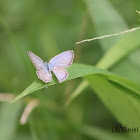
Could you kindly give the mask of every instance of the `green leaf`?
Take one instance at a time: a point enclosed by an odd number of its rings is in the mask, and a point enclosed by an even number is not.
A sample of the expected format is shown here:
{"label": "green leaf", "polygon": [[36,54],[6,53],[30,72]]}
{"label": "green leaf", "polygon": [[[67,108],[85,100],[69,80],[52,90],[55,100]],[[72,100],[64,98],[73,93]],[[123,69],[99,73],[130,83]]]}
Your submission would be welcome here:
{"label": "green leaf", "polygon": [[[97,67],[107,69],[109,68],[123,58],[127,55],[132,51],[140,46],[140,41],[139,37],[140,35],[140,31],[135,31],[137,32],[134,32],[126,36],[121,40],[106,53],[97,64]],[[70,102],[71,101],[81,93],[84,89],[88,87],[88,85],[89,85],[87,81],[82,81],[78,86],[74,92],[72,93],[67,102],[68,105]],[[122,66],[121,69],[123,69],[123,63],[121,66]],[[128,76],[128,77],[132,77],[130,76],[132,75]],[[134,77],[130,78],[130,79],[134,79],[132,78]],[[119,66],[119,71],[120,69],[120,68]],[[133,71],[131,72],[135,73]],[[133,69],[133,67],[131,68]],[[137,79],[136,77],[135,79]],[[125,72],[126,74],[126,71]]]}
{"label": "green leaf", "polygon": [[[90,84],[90,85],[92,88],[97,94],[102,101],[110,111],[122,125],[127,125],[127,128],[138,127],[140,126],[140,118],[139,120],[140,114],[140,110],[138,106],[140,105],[138,98],[132,95],[133,93],[128,90],[124,88],[119,87],[115,84],[113,84],[104,78],[96,75],[97,76],[86,76],[86,78]],[[140,135],[140,133],[131,133],[132,137],[139,137]]]}
{"label": "green leaf", "polygon": [[[101,59],[98,63],[97,65],[99,68],[103,68],[107,69],[115,65],[116,63],[116,67],[115,67],[111,70],[116,73],[116,69],[118,66],[119,72],[118,74],[124,74],[125,76],[125,73],[122,73],[123,69],[125,69],[125,65],[120,65],[119,61],[126,61],[123,63],[127,63],[130,65],[128,69],[127,68],[127,72],[129,72],[129,75],[127,75],[127,78],[132,78],[131,75],[133,75],[133,79],[136,79],[139,74],[137,71],[138,68],[132,67],[131,64],[134,65],[134,62],[133,62],[131,57],[125,59],[125,60],[120,60],[122,59],[123,58],[132,52],[137,48],[140,46],[140,42],[139,37],[140,31],[138,30],[134,32],[132,32],[130,33],[123,37],[124,36],[120,36],[112,37],[108,38],[99,40],[102,46],[101,45],[102,48],[106,53]],[[85,0],[87,6],[89,10],[89,13],[93,22],[95,25],[98,36],[101,36],[107,34],[117,33],[128,29],[127,25],[124,20],[119,14],[115,8],[114,8],[109,0]],[[135,61],[137,58],[138,57],[135,57]],[[140,84],[140,79],[139,82]]]}
{"label": "green leaf", "polygon": [[17,102],[13,104],[5,103],[2,104],[2,108],[0,109],[2,109],[0,113],[1,114],[0,117],[0,139],[5,140],[9,140],[13,139],[13,137],[15,133],[17,125],[18,118],[20,114],[21,108],[22,106],[20,102]]}
{"label": "green leaf", "polygon": [[[119,36],[111,38],[105,39],[100,40],[103,48],[106,52],[107,51],[97,64],[96,66],[100,68],[107,69],[111,68],[113,66],[117,63],[118,63],[112,70],[120,75],[124,76],[137,82],[139,81],[140,83],[139,73],[137,69],[135,67],[131,66],[131,64],[128,59],[122,61],[121,64],[119,63],[122,59],[128,55],[140,46],[140,41],[139,37],[140,35],[140,31],[138,30],[125,36],[120,40],[119,41],[120,37]],[[113,8],[111,4],[106,0],[101,0],[97,1],[93,0],[86,0],[87,7],[89,8],[91,17],[97,29],[97,31],[99,35],[103,35],[109,33],[113,33],[118,32],[127,28],[124,21],[123,20]],[[68,99],[67,103],[70,103],[70,100],[74,99],[76,97],[89,85],[87,81],[82,81],[74,91],[71,95],[72,96]],[[106,7],[104,12],[99,12],[105,7]],[[118,26],[118,25],[122,25],[123,26]],[[124,69],[128,71],[124,71],[124,70]],[[106,50],[110,49],[109,50],[109,51]]]}
{"label": "green leaf", "polygon": [[[32,115],[30,116],[29,120],[29,124],[32,134],[32,139],[35,140],[43,140],[47,139],[52,140],[58,140],[58,136],[56,128],[54,125],[56,125],[56,122],[55,117],[58,116],[51,113],[53,112],[50,112],[46,106],[44,106],[40,105],[38,110],[34,111]],[[40,118],[42,119],[37,119]]]}
{"label": "green leaf", "polygon": [[[91,17],[91,19],[95,25],[98,35],[99,36],[105,35],[108,34],[117,33],[128,29],[126,24],[122,17],[121,17],[113,7],[110,2],[111,1],[105,0],[85,0],[86,5],[89,10],[89,13]],[[109,38],[108,38],[100,40],[100,42],[104,51],[106,51],[114,45],[121,37],[122,36],[115,36],[117,37]]]}
{"label": "green leaf", "polygon": [[130,33],[127,35],[122,39],[116,43],[117,44],[113,46],[110,50],[105,53],[105,54],[98,63],[97,66],[97,67],[107,69],[109,68],[119,61],[123,58],[125,57],[136,49],[140,47],[140,41],[139,37],[140,35],[140,31],[138,30],[132,33]]}
{"label": "green leaf", "polygon": [[0,14],[0,21],[2,25],[5,30],[5,31],[7,34],[9,38],[8,38],[11,43],[16,50],[17,50],[19,57],[21,61],[21,63],[22,61],[24,65],[26,62],[24,58],[24,56],[22,52],[21,47],[18,46],[20,45],[18,45],[14,35],[10,29],[9,26],[2,17]]}
{"label": "green leaf", "polygon": [[119,140],[117,139],[122,140],[129,140],[129,137],[124,136],[120,136],[118,133],[117,135],[114,133],[112,133],[112,130],[108,131],[94,126],[82,125],[84,126],[82,126],[76,129],[82,134],[87,135],[87,136],[95,139],[104,140]]}
{"label": "green leaf", "polygon": [[[140,90],[139,86],[138,86],[134,83],[126,79],[113,74],[108,71],[100,69],[95,67],[82,64],[74,64],[69,68],[67,69],[69,73],[69,76],[67,80],[65,81],[72,79],[73,79],[87,75],[92,74],[102,74],[102,76],[108,79],[118,83],[132,90],[138,94],[140,94]],[[59,82],[57,80],[53,75],[53,80],[49,83],[46,85],[45,83],[38,79],[36,80],[26,89],[18,96],[11,102],[14,102],[19,99],[35,91],[46,87],[47,85],[47,87],[55,84]]]}
{"label": "green leaf", "polygon": [[[99,40],[102,46],[101,46],[106,53],[101,59],[98,63],[97,65],[99,68],[103,68],[107,69],[115,65],[113,64],[117,64],[116,65],[112,70],[114,72],[116,72],[116,68],[119,69],[119,73],[117,72],[118,74],[126,75],[125,73],[122,73],[126,66],[124,64],[123,66],[123,61],[129,65],[130,65],[127,69],[127,73],[127,78],[132,79],[132,74],[134,80],[137,79],[138,75],[139,75],[138,68],[133,67],[131,64],[134,65],[134,63],[132,63],[132,59],[130,56],[128,59],[122,60],[121,59],[125,57],[132,52],[137,48],[140,46],[140,42],[139,37],[140,32],[138,29],[137,31],[130,33],[126,36],[122,38],[122,36],[118,36]],[[127,25],[124,20],[119,14],[115,8],[114,8],[109,0],[85,0],[87,6],[89,10],[89,13],[93,22],[93,24],[95,24],[96,29],[99,36],[107,34],[117,33],[128,29]],[[117,63],[121,60],[122,61],[122,65],[119,64],[121,63]],[[137,58],[138,57],[135,57],[135,61]],[[139,82],[140,84],[140,79]]]}
{"label": "green leaf", "polygon": [[86,80],[83,80],[74,91],[70,96],[66,102],[65,105],[69,105],[73,99],[74,100],[85,88],[87,88],[89,84]]}

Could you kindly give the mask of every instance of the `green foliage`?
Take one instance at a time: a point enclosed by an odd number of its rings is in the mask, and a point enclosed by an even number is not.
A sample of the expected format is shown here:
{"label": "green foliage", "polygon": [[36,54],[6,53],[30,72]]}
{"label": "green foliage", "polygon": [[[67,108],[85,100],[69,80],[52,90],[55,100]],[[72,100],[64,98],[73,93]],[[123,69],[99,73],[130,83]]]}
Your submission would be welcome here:
{"label": "green foliage", "polygon": [[13,104],[5,103],[3,103],[1,107],[0,125],[0,138],[4,140],[9,140],[13,139],[14,135],[15,135],[16,129],[18,123],[18,119],[20,114],[21,108],[22,107],[20,102],[17,102]]}
{"label": "green foliage", "polygon": [[[139,86],[132,82],[126,79],[113,74],[107,71],[91,66],[79,64],[73,64],[69,69],[68,67],[69,76],[66,81],[69,80],[74,79],[80,77],[82,77],[86,75],[94,74],[98,75],[99,74],[103,76],[101,77],[104,77],[110,80],[120,84],[130,89],[140,96],[140,90]],[[54,79],[50,82],[46,84],[40,80],[38,79],[36,80],[26,89],[18,96],[11,102],[14,102],[19,99],[35,91],[43,88],[48,87],[52,85],[57,84],[58,82],[55,77],[52,78]]]}
{"label": "green foliage", "polygon": [[[36,1],[4,0],[0,2],[0,38],[1,42],[0,53],[0,116],[0,139],[5,140],[47,140],[60,140],[64,139],[71,140],[88,140],[95,139],[104,140],[119,139],[123,140],[128,139],[140,139],[140,133],[112,133],[112,127],[119,123],[130,128],[140,126],[140,75],[139,51],[140,43],[139,38],[140,34],[139,30],[122,35],[103,39],[81,44],[76,46],[75,43],[80,40],[108,34],[117,33],[140,25],[139,16],[135,11],[139,10],[140,0],[111,1],[107,0],[86,0],[52,1],[46,0]],[[35,73],[35,69],[28,58],[27,51],[32,51],[46,61],[57,54],[70,49],[74,50],[75,56],[74,63],[68,68],[69,76],[65,82],[59,84],[55,76],[53,76],[53,80],[47,85],[38,79]],[[24,111],[33,109],[31,113],[28,117],[25,125],[20,125],[20,119]],[[32,109],[31,101],[37,100],[39,105]],[[14,103],[3,103],[8,100]],[[13,96],[15,97],[13,101]]]}

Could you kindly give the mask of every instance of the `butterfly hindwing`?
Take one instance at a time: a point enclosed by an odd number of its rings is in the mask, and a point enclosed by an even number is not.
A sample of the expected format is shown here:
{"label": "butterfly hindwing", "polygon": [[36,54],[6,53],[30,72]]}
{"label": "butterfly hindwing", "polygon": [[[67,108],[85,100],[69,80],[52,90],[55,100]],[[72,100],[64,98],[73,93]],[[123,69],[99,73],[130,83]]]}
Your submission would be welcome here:
{"label": "butterfly hindwing", "polygon": [[64,81],[66,78],[67,80],[68,75],[69,75],[66,69],[62,67],[54,67],[52,70],[54,74],[57,78],[59,82],[60,83]]}
{"label": "butterfly hindwing", "polygon": [[52,82],[52,75],[50,71],[48,69],[44,68],[42,69],[38,69],[36,72],[37,75],[39,79],[40,79],[46,83],[50,82],[51,80]]}

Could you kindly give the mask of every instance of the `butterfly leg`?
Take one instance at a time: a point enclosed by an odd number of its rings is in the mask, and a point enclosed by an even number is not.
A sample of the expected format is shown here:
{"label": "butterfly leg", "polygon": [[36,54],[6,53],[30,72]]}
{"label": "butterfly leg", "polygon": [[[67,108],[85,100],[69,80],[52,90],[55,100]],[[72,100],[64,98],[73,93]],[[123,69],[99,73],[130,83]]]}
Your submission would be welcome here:
{"label": "butterfly leg", "polygon": [[48,88],[47,83],[46,84],[46,88]]}

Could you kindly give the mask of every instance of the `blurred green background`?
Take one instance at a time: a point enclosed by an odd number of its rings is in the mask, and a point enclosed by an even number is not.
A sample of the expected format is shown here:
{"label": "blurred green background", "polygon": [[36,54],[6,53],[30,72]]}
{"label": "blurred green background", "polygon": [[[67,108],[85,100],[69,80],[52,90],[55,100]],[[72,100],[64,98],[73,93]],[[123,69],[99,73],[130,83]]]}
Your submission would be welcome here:
{"label": "blurred green background", "polygon": [[[101,59],[104,60],[104,56],[110,49],[114,45],[126,35],[119,36],[106,39],[93,41],[77,45],[75,43],[83,39],[124,31],[124,30],[140,26],[140,15],[135,11],[140,9],[140,0],[56,0],[39,0],[41,1],[33,0],[1,0],[0,3],[0,140],[61,140],[65,139],[70,140],[93,140],[116,139],[120,136],[121,140],[126,138],[128,134],[112,134],[112,127],[119,121],[117,118],[100,98],[96,90],[92,90],[89,86],[76,98],[67,106],[64,105],[74,90],[76,89],[83,80],[82,77],[51,86],[35,92],[12,104],[5,102],[18,95],[37,78],[34,67],[31,62],[27,54],[27,51],[32,51],[46,61],[57,54],[70,49],[74,50],[75,54],[74,63],[80,63],[87,64],[92,66],[98,64],[100,68],[104,68],[133,81],[140,85],[140,52],[138,48],[134,50],[132,49],[121,58],[121,61],[119,58],[120,53],[117,54],[118,59],[114,61],[113,65],[107,66],[105,62],[104,65],[98,63]],[[37,105],[33,110],[29,116],[26,124],[22,125],[20,122],[21,117],[23,114],[24,110],[32,100],[37,100]],[[134,45],[128,42],[130,41],[126,38],[125,42],[132,46]],[[136,46],[140,46],[140,43],[135,40]],[[115,56],[111,55],[110,60]],[[118,106],[119,109],[123,104]],[[128,116],[124,116],[126,119]]]}

